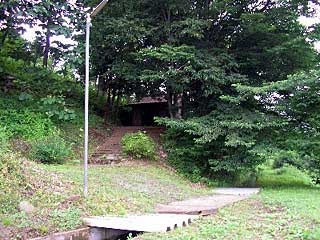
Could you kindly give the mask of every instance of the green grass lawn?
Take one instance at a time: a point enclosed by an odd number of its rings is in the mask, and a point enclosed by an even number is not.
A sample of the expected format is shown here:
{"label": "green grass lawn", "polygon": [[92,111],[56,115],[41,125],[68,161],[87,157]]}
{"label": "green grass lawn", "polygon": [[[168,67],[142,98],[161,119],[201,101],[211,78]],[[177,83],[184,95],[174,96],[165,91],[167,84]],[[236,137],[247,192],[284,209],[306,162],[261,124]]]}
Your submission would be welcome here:
{"label": "green grass lawn", "polygon": [[[83,170],[82,166],[76,165],[44,165],[32,163],[28,168],[28,180],[31,184],[27,194],[22,196],[16,193],[14,201],[9,206],[5,213],[0,214],[0,231],[5,232],[12,239],[24,239],[64,230],[74,229],[82,225],[81,217],[95,215],[122,215],[132,213],[138,213],[153,212],[155,204],[160,203],[167,203],[172,201],[185,199],[193,196],[206,195],[211,190],[199,184],[192,184],[187,180],[181,177],[161,164],[156,162],[146,162],[138,161],[117,166],[89,166],[89,194],[86,199],[82,197],[83,179]],[[26,214],[17,210],[18,203],[23,200],[28,200],[36,207],[37,211],[31,214]]]}
{"label": "green grass lawn", "polygon": [[[137,161],[119,166],[89,166],[88,186],[89,192],[88,197],[83,204],[87,214],[96,215],[102,215],[109,214],[122,215],[130,213],[136,213],[153,212],[155,203],[167,203],[176,200],[181,200],[193,196],[208,194],[209,189],[199,185],[193,184],[157,163],[151,162],[150,163]],[[83,176],[83,170],[82,166],[46,166],[45,168],[51,172],[62,174],[75,183],[75,188],[81,195]]]}
{"label": "green grass lawn", "polygon": [[188,227],[175,230],[175,231],[163,234],[145,234],[140,237],[144,240],[163,239],[187,240],[196,239],[210,240],[208,239],[320,239],[320,192],[319,188],[266,188],[257,196],[252,198],[225,208],[220,210],[217,215],[200,219]]}
{"label": "green grass lawn", "polygon": [[258,182],[262,187],[261,193],[251,198],[220,210],[216,215],[198,220],[188,227],[178,229],[174,231],[162,234],[143,234],[140,239],[147,240],[163,239],[182,240],[191,240],[201,239],[205,240],[214,239],[296,239],[320,239],[320,188],[311,186],[310,181],[304,174],[291,167],[277,170],[265,169]]}

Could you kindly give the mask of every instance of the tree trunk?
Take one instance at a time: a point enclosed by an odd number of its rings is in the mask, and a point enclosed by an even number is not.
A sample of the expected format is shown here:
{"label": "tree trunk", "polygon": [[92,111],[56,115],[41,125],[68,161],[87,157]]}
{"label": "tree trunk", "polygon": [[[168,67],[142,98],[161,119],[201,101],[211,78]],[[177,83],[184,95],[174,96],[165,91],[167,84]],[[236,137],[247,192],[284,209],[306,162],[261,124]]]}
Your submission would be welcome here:
{"label": "tree trunk", "polygon": [[115,89],[113,89],[111,99],[111,105],[110,103],[111,108],[111,112],[115,111],[114,110],[115,100],[117,90]]}
{"label": "tree trunk", "polygon": [[105,106],[104,120],[105,124],[107,124],[109,119],[110,113],[110,105],[111,93],[111,89],[107,88],[107,100]]}
{"label": "tree trunk", "polygon": [[118,118],[120,105],[120,100],[122,95],[120,89],[117,93],[117,97],[116,101],[115,112],[114,111],[115,119],[116,119]]}
{"label": "tree trunk", "polygon": [[98,91],[96,91],[98,98],[100,95],[100,90],[101,80],[100,75],[97,75],[96,86],[96,90]]}
{"label": "tree trunk", "polygon": [[170,118],[173,119],[174,117],[172,102],[172,95],[170,90],[167,90],[167,95],[168,109]]}
{"label": "tree trunk", "polygon": [[168,16],[167,14],[168,18],[167,20],[169,27],[169,31],[168,40],[169,44],[171,44],[173,40],[173,37],[171,29],[171,9],[169,6],[168,12]]}
{"label": "tree trunk", "polygon": [[48,21],[47,26],[46,39],[44,52],[43,61],[43,65],[46,69],[48,66],[49,53],[50,47],[50,39],[51,35],[50,30],[50,21]]}
{"label": "tree trunk", "polygon": [[175,107],[176,105],[175,117],[178,119],[182,119],[182,96],[184,96],[180,93],[181,94],[176,94],[175,97]]}

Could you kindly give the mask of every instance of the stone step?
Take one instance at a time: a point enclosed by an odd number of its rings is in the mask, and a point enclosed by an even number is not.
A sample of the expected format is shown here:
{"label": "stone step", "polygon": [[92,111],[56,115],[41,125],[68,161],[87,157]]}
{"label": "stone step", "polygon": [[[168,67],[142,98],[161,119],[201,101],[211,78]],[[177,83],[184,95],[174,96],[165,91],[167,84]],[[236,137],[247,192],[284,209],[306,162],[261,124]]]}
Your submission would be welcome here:
{"label": "stone step", "polygon": [[[114,127],[111,136],[105,138],[105,142],[97,148],[95,152],[89,157],[94,160],[90,161],[93,162],[98,163],[96,162],[106,163],[109,161],[114,161],[106,158],[108,158],[108,157],[104,155],[116,154],[117,155],[121,155],[122,151],[121,140],[124,135],[128,133],[133,133],[139,131],[144,131],[157,142],[161,141],[160,140],[160,135],[162,131],[163,133],[164,128],[154,127],[143,127],[137,126],[139,127],[132,126],[134,127],[128,126],[130,127]],[[116,159],[121,159],[125,157],[119,157]]]}
{"label": "stone step", "polygon": [[[114,151],[112,150],[116,150],[114,149],[102,149],[95,152],[96,153],[103,153],[101,154],[105,153],[108,153]],[[121,149],[116,149],[118,150],[119,150]]]}

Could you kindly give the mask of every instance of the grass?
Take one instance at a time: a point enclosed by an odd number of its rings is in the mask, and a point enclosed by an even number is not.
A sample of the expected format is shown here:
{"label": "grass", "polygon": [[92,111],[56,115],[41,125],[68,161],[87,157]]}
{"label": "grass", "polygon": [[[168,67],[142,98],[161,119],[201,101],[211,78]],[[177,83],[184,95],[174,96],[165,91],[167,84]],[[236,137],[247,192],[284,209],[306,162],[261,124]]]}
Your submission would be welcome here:
{"label": "grass", "polygon": [[211,217],[203,218],[197,221],[189,227],[162,234],[144,234],[139,238],[144,240],[167,239],[177,240],[218,239],[320,239],[320,188],[312,186],[308,177],[298,170],[292,167],[287,167],[277,170],[265,169],[260,177],[259,183],[262,187],[262,191],[259,195],[220,210],[217,215]]}
{"label": "grass", "polygon": [[[84,204],[86,210],[88,214],[97,215],[114,214],[118,215],[132,213],[139,213],[152,212],[156,203],[164,203],[176,200],[181,200],[193,196],[206,194],[210,191],[208,189],[200,186],[196,188],[191,183],[165,168],[156,163],[137,162],[134,164],[119,166],[89,166],[89,195]],[[83,171],[82,167],[74,166],[67,167],[65,166],[46,166],[45,168],[51,172],[55,172],[67,176],[72,181],[76,183],[76,187],[80,192],[82,188],[82,179]]]}
{"label": "grass", "polygon": [[[123,215],[133,213],[137,214],[153,212],[154,206],[158,203],[167,203],[172,201],[185,199],[195,196],[210,194],[211,189],[190,182],[158,162],[133,161],[122,165],[108,166],[89,166],[89,197],[85,199],[82,196],[82,183],[83,171],[82,166],[73,164],[57,165],[44,165],[27,162],[24,166],[27,184],[23,189],[25,194],[18,196],[7,211],[0,214],[0,233],[10,237],[10,239],[23,239],[36,236],[46,235],[53,232],[77,228],[81,225],[81,217],[92,215]],[[311,185],[308,177],[293,166],[275,170],[264,168],[257,182],[263,187],[259,195],[220,210],[215,216],[199,219],[189,227],[162,234],[144,234],[139,237],[144,240],[165,239],[188,240],[195,239],[320,239],[320,189]],[[26,214],[17,210],[16,205],[23,200],[28,200],[36,207],[37,211],[31,214]]]}
{"label": "grass", "polygon": [[42,165],[33,163],[28,167],[29,171],[27,181],[31,186],[28,193],[20,196],[15,203],[16,205],[19,201],[27,200],[35,206],[37,211],[31,214],[26,214],[17,210],[16,206],[13,205],[11,209],[5,213],[0,214],[0,232],[6,231],[8,236],[14,239],[23,239],[31,237],[45,235],[52,232],[77,228],[81,225],[81,217],[93,215],[122,215],[130,213],[138,213],[153,212],[154,205],[158,203],[166,203],[171,201],[184,199],[193,196],[208,194],[210,190],[200,185],[193,184],[179,176],[172,171],[155,162],[149,163],[141,161],[137,161],[132,164],[127,164],[120,166],[89,166],[89,197],[85,199],[82,196],[83,169],[82,166],[72,164],[58,165]]}
{"label": "grass", "polygon": [[[140,238],[144,240],[165,239],[179,240],[204,239],[320,239],[320,191],[316,188],[294,188],[288,189],[284,188],[276,189],[264,189],[259,196],[242,202],[237,203],[229,207],[220,210],[218,214],[212,217],[200,219],[189,227],[163,234],[145,234]],[[304,202],[306,198],[308,201]]]}
{"label": "grass", "polygon": [[[91,215],[121,215],[153,212],[154,206],[158,203],[166,203],[196,196],[209,194],[211,189],[191,183],[160,163],[152,162],[136,161],[117,166],[89,166],[89,196],[86,200],[82,196],[82,166],[73,164],[57,165],[42,165],[31,163],[28,167],[29,173],[26,181],[32,183],[28,191],[29,195],[24,195],[38,210],[32,214],[27,214],[17,211],[13,206],[9,212],[0,214],[0,232],[5,232],[13,239],[23,239],[28,237],[44,235],[58,231],[78,228],[81,224],[81,217]],[[311,186],[308,177],[298,170],[290,166],[276,170],[265,168],[262,172],[258,182],[263,188],[259,195],[220,210],[217,215],[198,220],[189,227],[162,234],[143,234],[140,238],[145,240],[166,239],[186,240],[190,239],[320,239],[320,188]],[[285,186],[280,186],[283,181]]]}

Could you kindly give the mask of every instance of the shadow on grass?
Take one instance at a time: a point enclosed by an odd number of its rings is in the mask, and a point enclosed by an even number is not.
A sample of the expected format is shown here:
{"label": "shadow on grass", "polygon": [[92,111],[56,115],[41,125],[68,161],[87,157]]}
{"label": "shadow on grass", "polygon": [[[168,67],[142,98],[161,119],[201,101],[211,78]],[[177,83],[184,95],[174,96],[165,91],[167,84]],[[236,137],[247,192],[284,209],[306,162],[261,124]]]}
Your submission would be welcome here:
{"label": "shadow on grass", "polygon": [[272,169],[270,168],[262,170],[259,175],[257,181],[257,186],[261,187],[274,188],[301,188],[305,189],[308,188],[318,188],[312,184],[312,181],[310,177],[304,172],[292,166],[284,166],[284,167],[277,169]]}

